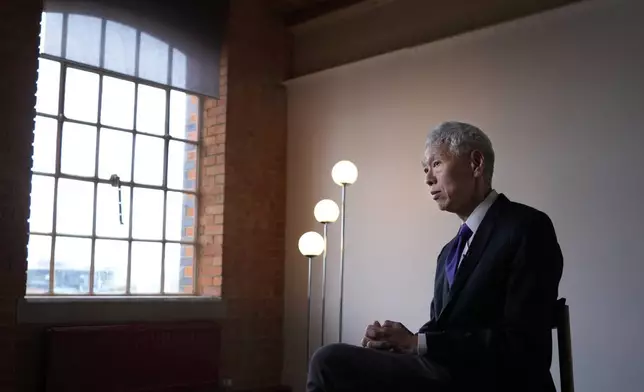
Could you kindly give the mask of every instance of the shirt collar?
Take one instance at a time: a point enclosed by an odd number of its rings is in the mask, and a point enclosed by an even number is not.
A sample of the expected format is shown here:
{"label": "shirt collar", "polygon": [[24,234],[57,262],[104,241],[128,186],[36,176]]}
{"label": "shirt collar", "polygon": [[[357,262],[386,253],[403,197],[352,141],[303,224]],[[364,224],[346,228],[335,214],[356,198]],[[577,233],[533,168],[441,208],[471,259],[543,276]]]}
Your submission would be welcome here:
{"label": "shirt collar", "polygon": [[498,196],[498,194],[495,190],[491,190],[487,197],[478,205],[470,215],[465,222],[472,232],[475,233],[483,220],[487,212]]}

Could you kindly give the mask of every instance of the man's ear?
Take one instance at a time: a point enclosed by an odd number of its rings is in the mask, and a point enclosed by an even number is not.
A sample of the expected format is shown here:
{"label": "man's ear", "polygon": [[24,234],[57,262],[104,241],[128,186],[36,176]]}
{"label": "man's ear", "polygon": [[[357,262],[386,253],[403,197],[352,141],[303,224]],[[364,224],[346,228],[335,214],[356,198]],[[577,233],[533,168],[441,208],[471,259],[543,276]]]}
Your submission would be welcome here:
{"label": "man's ear", "polygon": [[479,177],[483,176],[483,171],[485,163],[483,154],[477,150],[473,150],[470,155],[470,162],[471,168],[475,177]]}

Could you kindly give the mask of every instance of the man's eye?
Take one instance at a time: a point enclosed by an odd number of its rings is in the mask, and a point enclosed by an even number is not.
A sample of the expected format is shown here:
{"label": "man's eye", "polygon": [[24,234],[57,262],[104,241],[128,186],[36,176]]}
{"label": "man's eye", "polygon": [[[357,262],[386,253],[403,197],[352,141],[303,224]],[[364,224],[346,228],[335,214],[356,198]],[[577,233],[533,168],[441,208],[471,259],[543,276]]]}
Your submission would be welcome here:
{"label": "man's eye", "polygon": [[432,167],[437,167],[441,162],[439,161],[435,161],[432,163]]}
{"label": "man's eye", "polygon": [[424,173],[427,174],[429,170],[426,166],[423,170]]}

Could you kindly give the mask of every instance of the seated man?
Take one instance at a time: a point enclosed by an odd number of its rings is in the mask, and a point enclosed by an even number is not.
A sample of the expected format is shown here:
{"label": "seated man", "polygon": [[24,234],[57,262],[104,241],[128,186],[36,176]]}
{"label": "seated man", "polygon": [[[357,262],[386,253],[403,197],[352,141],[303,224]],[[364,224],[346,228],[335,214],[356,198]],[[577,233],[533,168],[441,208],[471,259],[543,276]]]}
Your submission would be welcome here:
{"label": "seated man", "polygon": [[443,247],[438,257],[433,298],[430,307],[430,320],[415,334],[397,322],[374,323],[367,327],[362,347],[340,343],[328,345],[317,350],[311,360],[307,384],[308,392],[353,392],[460,391],[555,392],[550,370],[552,352],[551,329],[563,265],[563,258],[551,220],[545,213],[512,201],[492,188],[494,154],[490,140],[479,128],[459,122],[447,122],[432,131],[428,137],[423,165],[429,192],[440,209],[456,214],[463,222],[455,237]]}

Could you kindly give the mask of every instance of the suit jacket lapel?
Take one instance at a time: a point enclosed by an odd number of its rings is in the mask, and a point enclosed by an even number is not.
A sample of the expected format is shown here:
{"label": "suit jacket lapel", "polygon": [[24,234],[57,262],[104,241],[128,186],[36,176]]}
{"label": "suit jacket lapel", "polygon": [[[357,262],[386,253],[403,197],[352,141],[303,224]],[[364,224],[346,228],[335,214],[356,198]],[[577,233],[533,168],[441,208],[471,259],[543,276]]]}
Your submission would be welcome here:
{"label": "suit jacket lapel", "polygon": [[453,246],[455,239],[452,239],[445,247],[446,251],[442,252],[438,260],[436,275],[435,279],[434,296],[434,305],[438,315],[440,314],[447,300],[447,294],[448,292],[446,288],[447,284],[445,273],[445,264],[449,253],[449,249]]}
{"label": "suit jacket lapel", "polygon": [[488,211],[480,225],[465,256],[458,267],[454,282],[449,292],[448,297],[443,300],[444,304],[439,317],[445,313],[450,305],[454,303],[471,274],[476,267],[491,237],[499,213],[504,205],[509,200],[501,193]]}

